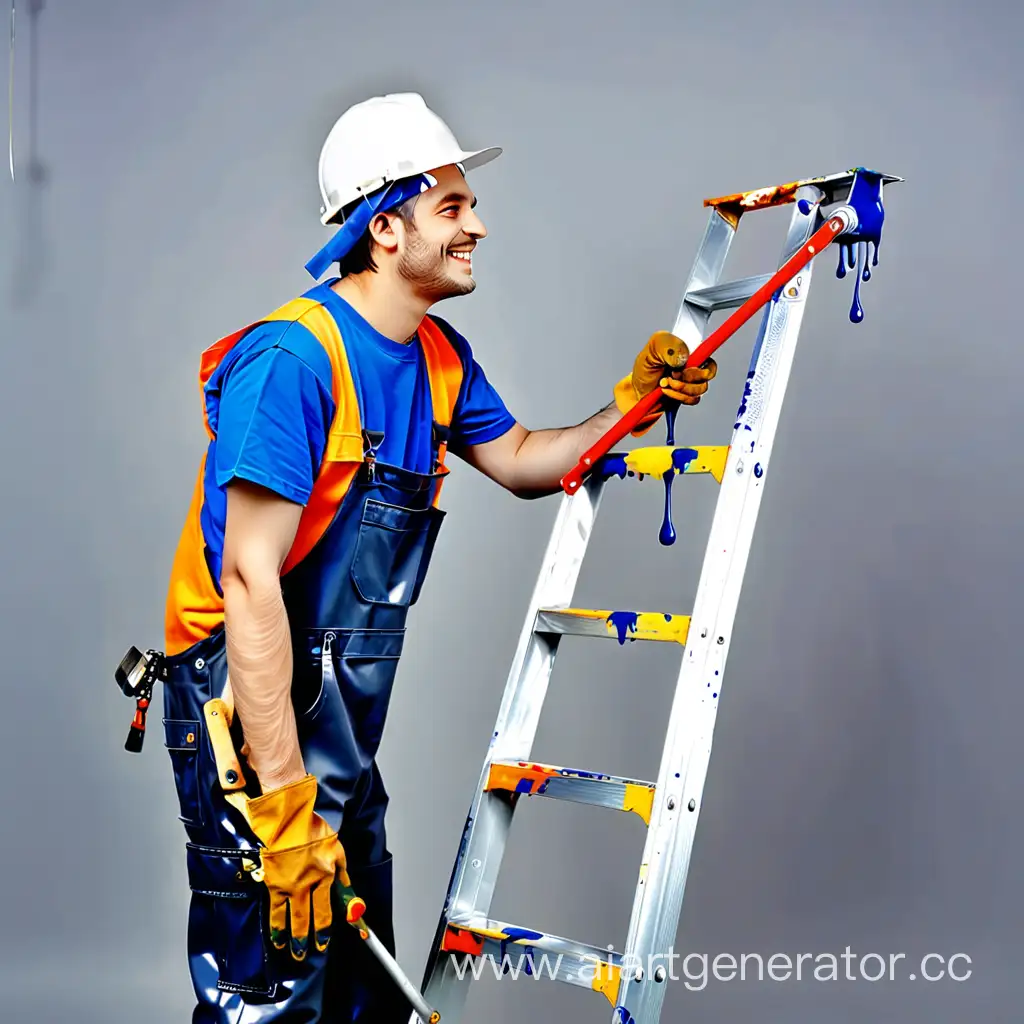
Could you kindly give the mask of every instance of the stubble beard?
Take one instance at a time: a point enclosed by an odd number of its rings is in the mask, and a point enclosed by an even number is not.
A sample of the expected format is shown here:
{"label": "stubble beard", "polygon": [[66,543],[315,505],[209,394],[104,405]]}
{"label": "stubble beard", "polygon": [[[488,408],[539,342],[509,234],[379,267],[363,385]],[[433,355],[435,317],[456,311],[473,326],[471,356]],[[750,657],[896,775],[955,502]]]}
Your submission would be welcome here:
{"label": "stubble beard", "polygon": [[449,270],[447,262],[448,257],[446,247],[435,249],[414,230],[409,230],[408,235],[408,244],[398,262],[397,274],[414,285],[423,296],[434,303],[450,297],[468,294],[476,288],[476,282],[470,274],[456,276]]}

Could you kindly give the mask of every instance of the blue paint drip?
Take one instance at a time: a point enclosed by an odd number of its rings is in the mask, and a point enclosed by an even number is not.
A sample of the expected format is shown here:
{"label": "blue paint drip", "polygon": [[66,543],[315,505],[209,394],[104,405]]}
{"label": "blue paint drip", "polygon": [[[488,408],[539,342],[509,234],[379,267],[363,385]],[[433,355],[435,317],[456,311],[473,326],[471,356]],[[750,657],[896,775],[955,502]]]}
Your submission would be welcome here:
{"label": "blue paint drip", "polygon": [[618,1024],[635,1024],[635,1019],[624,1005],[615,1006],[615,1018]]}
{"label": "blue paint drip", "polygon": [[741,420],[747,409],[747,401],[751,393],[751,382],[754,376],[755,371],[752,367],[748,373],[740,406],[737,412],[734,428],[739,426]]}
{"label": "blue paint drip", "polygon": [[[856,275],[853,300],[851,305],[850,316],[851,322],[858,323],[862,321],[864,317],[864,312],[860,300],[860,296],[861,274]],[[861,243],[861,250],[862,254],[865,247],[864,243]],[[855,262],[853,270],[857,266]]]}
{"label": "blue paint drip", "polygon": [[871,265],[878,266],[878,251],[884,219],[884,210],[882,200],[882,177],[879,173],[859,167],[854,169],[855,175],[848,203],[855,209],[858,219],[857,230],[840,237],[840,261],[836,276],[841,279],[845,277],[848,270],[853,270],[859,265],[854,246],[859,246],[861,271],[856,275],[854,293],[849,316],[852,323],[861,323],[864,318],[864,312],[860,299],[860,284],[871,279],[871,272],[868,262],[868,246],[873,243],[874,249]]}
{"label": "blue paint drip", "polygon": [[608,479],[613,476],[617,476],[621,479],[625,478],[627,474],[626,458],[624,454],[606,455],[595,468],[595,472],[599,475],[600,479]]}
{"label": "blue paint drip", "polygon": [[809,215],[813,208],[813,204],[807,199],[800,199],[797,204],[800,213],[805,216]]}
{"label": "blue paint drip", "polygon": [[659,540],[662,545],[669,546],[675,542],[676,534],[672,521],[672,510],[671,505],[672,487],[676,473],[684,473],[691,461],[697,457],[697,450],[690,448],[675,448],[672,454],[672,467],[664,474],[663,479],[665,486],[665,502],[663,523],[659,535]]}
{"label": "blue paint drip", "polygon": [[619,644],[624,646],[627,632],[636,632],[638,616],[636,612],[622,611],[613,611],[606,621],[615,627],[617,631]]}
{"label": "blue paint drip", "polygon": [[530,793],[532,789],[533,781],[532,779],[523,778],[518,781],[515,792],[518,793]]}
{"label": "blue paint drip", "polygon": [[756,463],[754,469],[754,474],[756,478],[760,479],[763,475],[763,469],[760,463]]}
{"label": "blue paint drip", "polygon": [[[510,970],[510,963],[506,961],[507,943],[522,939],[535,940],[542,938],[542,933],[526,929],[514,927],[505,928],[506,937],[500,941],[500,954],[499,961],[502,966],[502,975],[508,974]],[[527,976],[532,976],[532,962],[534,950],[532,946],[526,945],[522,954],[525,959],[525,972]]]}
{"label": "blue paint drip", "polygon": [[675,421],[679,406],[677,402],[673,402],[665,407],[665,416],[667,432],[666,445],[671,446],[675,445],[674,436],[674,431]]}
{"label": "blue paint drip", "polygon": [[659,534],[659,542],[664,546],[673,545],[677,537],[672,521],[672,509],[671,504],[672,490],[675,474],[674,468],[670,468],[663,476],[663,480],[665,488],[665,500],[663,521]]}

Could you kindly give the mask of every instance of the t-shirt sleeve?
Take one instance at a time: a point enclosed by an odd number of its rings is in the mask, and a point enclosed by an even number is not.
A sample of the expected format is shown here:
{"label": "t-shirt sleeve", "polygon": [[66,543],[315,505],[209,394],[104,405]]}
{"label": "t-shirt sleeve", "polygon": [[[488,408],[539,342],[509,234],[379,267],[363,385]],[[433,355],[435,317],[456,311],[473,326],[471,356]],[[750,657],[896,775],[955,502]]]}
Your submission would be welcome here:
{"label": "t-shirt sleeve", "polygon": [[494,440],[509,431],[516,423],[515,417],[510,413],[497,390],[488,380],[484,370],[476,360],[466,339],[446,324],[448,335],[453,341],[462,359],[465,370],[463,383],[452,419],[449,447],[453,450]]}
{"label": "t-shirt sleeve", "polygon": [[320,467],[333,410],[329,376],[325,383],[322,368],[316,370],[300,355],[280,343],[240,360],[227,374],[219,399],[215,469],[217,485],[224,486],[237,478],[261,485],[298,504],[307,503]]}

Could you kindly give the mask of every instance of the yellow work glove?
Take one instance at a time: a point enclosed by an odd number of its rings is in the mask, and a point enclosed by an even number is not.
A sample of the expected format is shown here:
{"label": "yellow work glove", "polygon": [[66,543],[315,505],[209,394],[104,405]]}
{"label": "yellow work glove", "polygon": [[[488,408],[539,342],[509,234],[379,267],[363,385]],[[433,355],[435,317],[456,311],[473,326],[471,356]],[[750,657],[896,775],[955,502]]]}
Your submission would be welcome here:
{"label": "yellow work glove", "polygon": [[[614,388],[615,404],[622,414],[628,413],[643,397],[659,387],[664,397],[688,405],[696,405],[717,373],[717,365],[711,357],[700,367],[684,368],[690,353],[685,343],[669,331],[658,331],[653,334],[635,360],[632,373],[623,378]],[[632,436],[643,436],[661,416],[660,410],[641,419],[632,432]]]}
{"label": "yellow work glove", "polygon": [[332,921],[331,887],[339,875],[344,886],[350,886],[345,853],[337,835],[313,809],[317,790],[317,780],[312,774],[246,802],[250,826],[265,848],[260,851],[264,879],[270,894],[270,938],[276,948],[283,949],[288,945],[290,932],[291,955],[298,961],[306,957],[312,922],[316,946],[321,952],[327,948]]}

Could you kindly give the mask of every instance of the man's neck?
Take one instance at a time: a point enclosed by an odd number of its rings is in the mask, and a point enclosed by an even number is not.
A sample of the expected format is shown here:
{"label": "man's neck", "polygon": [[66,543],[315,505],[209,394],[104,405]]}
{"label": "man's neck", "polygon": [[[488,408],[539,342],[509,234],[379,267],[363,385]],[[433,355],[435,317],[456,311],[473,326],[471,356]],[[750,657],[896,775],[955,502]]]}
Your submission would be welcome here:
{"label": "man's neck", "polygon": [[[332,290],[347,302],[377,331],[384,336],[399,343],[407,343],[411,341],[430,306],[376,274],[366,274],[355,277],[345,277],[332,285]],[[361,280],[368,277],[375,280]]]}

